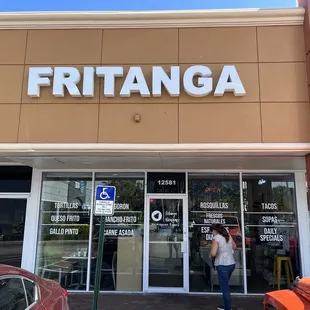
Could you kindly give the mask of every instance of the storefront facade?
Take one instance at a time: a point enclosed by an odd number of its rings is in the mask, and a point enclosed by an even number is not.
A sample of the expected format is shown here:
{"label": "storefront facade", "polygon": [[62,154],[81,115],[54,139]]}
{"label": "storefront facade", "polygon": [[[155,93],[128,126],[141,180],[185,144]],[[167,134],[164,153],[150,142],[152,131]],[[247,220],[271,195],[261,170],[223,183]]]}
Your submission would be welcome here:
{"label": "storefront facade", "polygon": [[293,278],[299,275],[309,275],[310,235],[306,180],[307,170],[307,155],[310,151],[310,109],[308,99],[307,67],[305,43],[304,8],[278,10],[112,13],[80,13],[16,14],[0,16],[0,38],[5,44],[0,49],[0,143],[0,169],[1,253],[0,262],[18,265],[44,277],[55,279],[71,291],[93,291],[99,233],[99,218],[93,214],[95,187],[102,184],[115,186],[117,192],[115,214],[106,220],[101,290],[122,292],[215,293],[220,292],[216,273],[209,258],[211,238],[210,225],[215,222],[224,223],[236,242],[236,267],[231,283],[233,293],[260,294],[275,288],[289,286]]}

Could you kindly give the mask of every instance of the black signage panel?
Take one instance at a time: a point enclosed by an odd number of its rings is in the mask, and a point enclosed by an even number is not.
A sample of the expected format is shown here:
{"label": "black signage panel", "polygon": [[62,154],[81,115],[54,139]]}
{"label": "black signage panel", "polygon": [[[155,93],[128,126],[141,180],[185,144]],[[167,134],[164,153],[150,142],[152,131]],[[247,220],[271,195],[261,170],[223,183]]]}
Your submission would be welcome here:
{"label": "black signage panel", "polygon": [[169,173],[160,172],[156,173],[147,173],[147,193],[153,193],[180,194],[185,193],[185,173]]}

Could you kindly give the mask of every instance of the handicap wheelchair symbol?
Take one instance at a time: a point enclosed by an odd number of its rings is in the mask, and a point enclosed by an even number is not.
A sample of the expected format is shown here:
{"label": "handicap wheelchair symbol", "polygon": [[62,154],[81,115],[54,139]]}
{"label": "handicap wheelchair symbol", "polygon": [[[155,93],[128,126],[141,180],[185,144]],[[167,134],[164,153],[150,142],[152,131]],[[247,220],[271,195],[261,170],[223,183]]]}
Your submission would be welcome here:
{"label": "handicap wheelchair symbol", "polygon": [[110,197],[108,193],[106,191],[109,189],[107,188],[102,188],[102,191],[99,195],[100,199],[104,200],[109,199],[110,199]]}

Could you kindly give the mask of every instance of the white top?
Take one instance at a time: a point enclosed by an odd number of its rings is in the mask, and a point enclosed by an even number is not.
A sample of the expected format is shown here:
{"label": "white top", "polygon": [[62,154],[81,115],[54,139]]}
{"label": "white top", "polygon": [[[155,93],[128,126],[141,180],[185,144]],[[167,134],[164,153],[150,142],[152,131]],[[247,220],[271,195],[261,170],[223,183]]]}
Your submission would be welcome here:
{"label": "white top", "polygon": [[215,263],[214,261],[215,266],[221,265],[225,265],[226,266],[235,264],[235,260],[233,254],[234,253],[233,248],[233,241],[231,235],[228,242],[226,242],[226,240],[223,236],[218,234],[213,237],[213,238],[218,244],[218,249],[217,254],[215,258]]}

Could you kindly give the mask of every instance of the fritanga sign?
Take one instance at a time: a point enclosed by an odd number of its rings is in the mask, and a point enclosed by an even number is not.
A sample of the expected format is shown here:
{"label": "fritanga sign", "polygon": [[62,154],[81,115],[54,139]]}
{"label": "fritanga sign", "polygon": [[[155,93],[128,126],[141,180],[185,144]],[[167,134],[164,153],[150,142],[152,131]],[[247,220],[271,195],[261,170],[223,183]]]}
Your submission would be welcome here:
{"label": "fritanga sign", "polygon": [[[160,66],[153,66],[151,87],[148,86],[142,68],[137,66],[130,67],[126,75],[122,66],[116,66],[84,67],[82,75],[78,69],[74,67],[41,67],[30,67],[29,70],[27,95],[31,97],[40,97],[40,91],[41,87],[52,87],[52,94],[56,97],[65,97],[65,89],[73,97],[94,97],[95,87],[95,75],[104,79],[103,88],[103,95],[106,97],[115,97],[116,93],[115,84],[117,78],[124,78],[119,94],[122,97],[130,97],[132,93],[137,93],[144,97],[162,97],[163,86],[171,97],[180,97],[181,86],[187,94],[194,97],[203,97],[212,94],[215,96],[222,96],[226,93],[232,93],[236,96],[244,96],[246,92],[235,66],[231,65],[224,65],[215,86],[212,72],[209,67],[201,65],[194,65],[187,68],[181,78],[181,71],[179,66],[171,66],[169,74]],[[50,82],[53,76],[53,84]]]}

